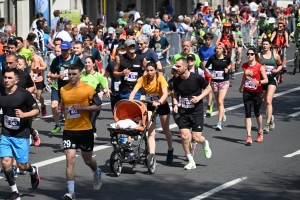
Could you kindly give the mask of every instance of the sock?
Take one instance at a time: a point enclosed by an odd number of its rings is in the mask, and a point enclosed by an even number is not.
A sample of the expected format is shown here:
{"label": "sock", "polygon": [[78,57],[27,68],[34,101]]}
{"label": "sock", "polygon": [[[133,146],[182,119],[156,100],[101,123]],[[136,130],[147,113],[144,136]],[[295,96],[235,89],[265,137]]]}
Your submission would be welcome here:
{"label": "sock", "polygon": [[209,147],[209,143],[206,139],[203,145],[202,143],[203,148],[207,147],[208,145]]}
{"label": "sock", "polygon": [[10,186],[11,186],[15,185],[14,178],[14,174],[11,168],[10,170],[6,171],[4,171],[4,173]]}
{"label": "sock", "polygon": [[222,122],[220,120],[217,124],[219,127],[219,125],[222,126]]}
{"label": "sock", "polygon": [[191,154],[187,154],[186,157],[188,158],[189,162],[193,161],[194,163],[194,160]]}
{"label": "sock", "polygon": [[101,172],[100,168],[96,168],[98,169],[94,171],[94,178],[99,178],[97,177],[101,176]]}
{"label": "sock", "polygon": [[34,175],[36,173],[36,169],[34,167],[33,168],[29,162],[28,165],[28,169],[26,171],[30,172],[31,175]]}
{"label": "sock", "polygon": [[11,186],[10,185],[11,189],[12,192],[17,192],[18,193],[17,185],[15,184]]}
{"label": "sock", "polygon": [[70,194],[73,194],[74,193],[75,181],[67,181],[68,189]]}
{"label": "sock", "polygon": [[60,127],[60,124],[56,124],[57,127]]}

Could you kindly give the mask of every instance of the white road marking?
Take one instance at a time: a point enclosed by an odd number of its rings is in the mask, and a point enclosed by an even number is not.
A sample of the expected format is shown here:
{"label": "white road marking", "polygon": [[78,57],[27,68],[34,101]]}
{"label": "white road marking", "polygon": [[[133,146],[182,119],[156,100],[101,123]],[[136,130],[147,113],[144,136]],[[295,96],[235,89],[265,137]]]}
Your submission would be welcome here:
{"label": "white road marking", "polygon": [[284,156],[285,158],[289,158],[297,155],[300,155],[300,150],[299,150],[295,152]]}
{"label": "white road marking", "polygon": [[295,113],[294,113],[287,116],[288,117],[298,117],[296,116],[300,115],[300,111]]}
{"label": "white road marking", "polygon": [[191,199],[192,200],[200,200],[208,197],[222,190],[232,186],[247,179],[247,177],[241,177],[243,178],[239,178],[226,183],[209,191],[202,194]]}

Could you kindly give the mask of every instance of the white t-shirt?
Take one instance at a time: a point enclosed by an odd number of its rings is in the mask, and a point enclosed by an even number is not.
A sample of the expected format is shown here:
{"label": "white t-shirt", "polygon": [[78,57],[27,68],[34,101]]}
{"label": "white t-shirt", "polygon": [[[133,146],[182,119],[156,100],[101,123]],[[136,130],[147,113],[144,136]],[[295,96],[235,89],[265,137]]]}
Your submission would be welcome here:
{"label": "white t-shirt", "polygon": [[140,18],[140,16],[139,12],[138,12],[134,10],[133,10],[129,12],[129,15],[132,14],[134,15],[134,21],[135,21]]}
{"label": "white t-shirt", "polygon": [[249,5],[251,11],[255,11],[255,13],[258,9],[258,5],[254,2],[251,2]]}
{"label": "white t-shirt", "polygon": [[87,27],[85,23],[80,23],[77,27],[79,34],[80,32],[80,28],[83,27]]}
{"label": "white t-shirt", "polygon": [[37,19],[33,21],[32,26],[31,24],[30,32],[31,32],[35,31],[33,29],[37,30],[35,29],[37,29],[37,24],[36,26]]}
{"label": "white t-shirt", "polygon": [[63,30],[59,32],[55,35],[54,34],[53,42],[55,38],[60,38],[64,41],[72,42],[71,41],[73,40],[69,33],[67,31]]}

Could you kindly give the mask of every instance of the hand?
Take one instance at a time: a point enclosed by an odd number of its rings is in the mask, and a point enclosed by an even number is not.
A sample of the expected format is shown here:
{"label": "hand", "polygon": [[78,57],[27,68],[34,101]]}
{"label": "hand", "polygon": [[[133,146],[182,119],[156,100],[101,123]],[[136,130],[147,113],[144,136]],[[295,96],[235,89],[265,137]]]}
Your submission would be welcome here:
{"label": "hand", "polygon": [[243,93],[243,85],[241,85],[239,89],[240,93]]}
{"label": "hand", "polygon": [[286,46],[288,49],[290,47],[288,43],[287,42]]}
{"label": "hand", "polygon": [[61,113],[61,108],[60,107],[56,107],[55,110],[56,113],[59,114]]}
{"label": "hand", "polygon": [[16,117],[21,118],[26,118],[26,114],[24,113],[19,109],[15,109],[15,111]]}
{"label": "hand", "polygon": [[102,100],[104,92],[102,91],[98,93],[98,97]]}
{"label": "hand", "polygon": [[84,107],[79,104],[74,104],[72,107],[73,109],[78,110],[83,110]]}
{"label": "hand", "polygon": [[225,73],[228,73],[229,71],[228,67],[227,69],[226,67],[224,70]]}
{"label": "hand", "polygon": [[258,83],[260,82],[255,79],[250,79],[251,84],[256,85],[260,84]]}
{"label": "hand", "polygon": [[212,78],[215,78],[215,75],[214,74],[210,74],[211,79]]}
{"label": "hand", "polygon": [[162,104],[159,102],[153,102],[152,106],[157,107]]}
{"label": "hand", "polygon": [[194,104],[198,103],[201,99],[200,100],[200,96],[192,96],[192,99],[189,101]]}
{"label": "hand", "polygon": [[177,114],[178,112],[178,106],[176,104],[173,109],[173,113]]}
{"label": "hand", "polygon": [[270,71],[272,72],[270,73],[275,74],[279,72],[279,71],[275,69],[274,69]]}
{"label": "hand", "polygon": [[128,69],[124,69],[123,72],[124,76],[127,76],[130,72],[130,70]]}
{"label": "hand", "polygon": [[236,50],[238,47],[238,45],[235,45]]}
{"label": "hand", "polygon": [[108,91],[104,91],[107,93],[105,93],[107,98],[110,98],[110,93],[112,92],[108,89],[103,89]]}
{"label": "hand", "polygon": [[65,74],[60,74],[58,77],[58,79],[63,79],[65,76]]}
{"label": "hand", "polygon": [[162,50],[161,53],[162,56],[165,52],[165,50]]}

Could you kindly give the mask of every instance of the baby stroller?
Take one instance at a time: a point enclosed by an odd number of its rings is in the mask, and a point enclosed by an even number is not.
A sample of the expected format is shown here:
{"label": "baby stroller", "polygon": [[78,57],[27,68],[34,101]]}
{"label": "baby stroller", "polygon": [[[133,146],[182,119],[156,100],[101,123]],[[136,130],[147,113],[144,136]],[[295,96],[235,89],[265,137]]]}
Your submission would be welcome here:
{"label": "baby stroller", "polygon": [[[144,103],[153,103],[150,101],[139,101],[135,100],[131,101],[127,100],[121,100],[115,105],[114,112],[114,118],[115,122],[122,120],[129,119],[133,120],[139,116],[141,120],[139,124],[136,128],[128,128],[124,129],[110,128],[107,129],[110,133],[111,140],[110,141],[113,146],[114,150],[111,154],[110,159],[110,169],[112,173],[116,176],[120,176],[123,165],[125,163],[133,164],[133,168],[138,164],[146,165],[150,174],[154,174],[156,167],[156,162],[155,155],[149,153],[148,146],[148,139],[147,135],[148,125],[148,114],[147,107]],[[130,136],[132,141],[128,142],[120,141],[120,137],[125,136]],[[151,122],[153,120],[156,109],[151,116]]]}

